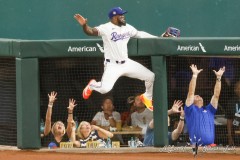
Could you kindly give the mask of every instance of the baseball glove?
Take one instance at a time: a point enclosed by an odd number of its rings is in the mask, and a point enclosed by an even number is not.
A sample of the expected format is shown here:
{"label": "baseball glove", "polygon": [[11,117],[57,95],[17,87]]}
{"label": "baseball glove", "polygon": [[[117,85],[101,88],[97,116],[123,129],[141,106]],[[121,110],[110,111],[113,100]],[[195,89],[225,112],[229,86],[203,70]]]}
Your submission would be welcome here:
{"label": "baseball glove", "polygon": [[167,27],[169,28],[165,31],[167,32],[165,32],[160,36],[163,37],[180,37],[180,30],[176,28],[172,27]]}

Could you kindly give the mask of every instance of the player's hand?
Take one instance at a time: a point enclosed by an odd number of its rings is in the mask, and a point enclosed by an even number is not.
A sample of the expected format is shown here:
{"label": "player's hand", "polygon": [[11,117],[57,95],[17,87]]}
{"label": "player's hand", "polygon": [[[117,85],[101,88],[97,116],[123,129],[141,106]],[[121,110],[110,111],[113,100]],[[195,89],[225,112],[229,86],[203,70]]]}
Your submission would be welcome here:
{"label": "player's hand", "polygon": [[88,24],[87,23],[87,19],[86,19],[82,16],[79,14],[75,14],[74,17],[78,22],[81,26]]}
{"label": "player's hand", "polygon": [[221,68],[220,68],[218,72],[217,73],[214,69],[213,71],[217,77],[217,78],[221,78],[223,74],[225,71],[225,66]]}
{"label": "player's hand", "polygon": [[197,75],[196,76],[204,69],[200,69],[198,70],[196,65],[192,64],[190,67],[193,73],[193,75]]}
{"label": "player's hand", "polygon": [[179,109],[183,104],[181,100],[175,100],[171,109],[172,109],[172,113],[180,113],[181,111]]}
{"label": "player's hand", "polygon": [[58,92],[52,91],[49,95],[48,93],[49,101],[49,105],[53,105],[53,104],[57,98],[56,99],[57,93]]}
{"label": "player's hand", "polygon": [[78,105],[74,103],[77,101],[73,99],[69,99],[69,106],[67,107],[69,111],[73,111],[74,107]]}

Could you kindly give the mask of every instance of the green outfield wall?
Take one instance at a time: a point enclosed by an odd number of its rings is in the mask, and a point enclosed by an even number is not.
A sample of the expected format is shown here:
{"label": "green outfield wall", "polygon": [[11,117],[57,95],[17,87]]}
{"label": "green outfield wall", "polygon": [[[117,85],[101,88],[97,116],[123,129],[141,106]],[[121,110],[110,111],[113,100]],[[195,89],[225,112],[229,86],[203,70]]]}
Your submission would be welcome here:
{"label": "green outfield wall", "polygon": [[0,38],[25,39],[77,39],[92,38],[83,34],[82,30],[73,17],[74,13],[79,13],[88,18],[88,24],[91,26],[95,26],[108,21],[107,14],[111,7],[119,6],[128,11],[126,18],[127,22],[135,27],[139,30],[143,30],[156,35],[161,35],[170,25],[181,29],[181,37],[239,37],[240,35],[238,31],[240,24],[239,17],[238,16],[240,12],[239,8],[240,2],[239,0],[158,0],[103,0],[99,1],[95,0],[50,0],[52,1],[46,0],[23,0],[19,1],[13,0],[0,0]]}
{"label": "green outfield wall", "polygon": [[[0,39],[0,57],[16,57],[16,72],[17,118],[17,146],[24,149],[29,148],[40,148],[40,130],[39,106],[40,101],[39,90],[39,58],[62,57],[103,57],[103,53],[101,51],[102,41],[97,39],[85,40],[33,40],[24,40],[4,39]],[[154,115],[155,124],[157,132],[163,132],[163,137],[155,137],[155,146],[162,146],[168,144],[166,140],[167,134],[167,114],[163,114],[167,112],[167,89],[166,56],[224,56],[230,56],[239,57],[240,53],[240,38],[192,38],[166,39],[160,38],[158,39],[132,39],[129,44],[129,55],[134,56],[151,56],[152,68],[156,76],[155,84],[161,84],[154,86],[154,104],[155,108]]]}
{"label": "green outfield wall", "polygon": [[[186,55],[200,55],[204,56],[215,55],[219,55],[238,56],[240,49],[240,43],[239,45],[240,38],[229,37],[223,38],[225,37],[214,38],[205,37],[201,38],[180,38],[176,39],[172,38],[164,39],[166,38],[146,39],[131,39],[128,45],[128,51],[130,56],[144,55],[153,56],[168,56],[179,55],[177,56]],[[1,56],[11,56],[21,58],[31,58],[64,57],[99,57],[104,56],[100,49],[103,47],[102,40],[95,39],[87,40],[24,40],[20,40],[0,39],[0,45],[1,49],[0,52]]]}

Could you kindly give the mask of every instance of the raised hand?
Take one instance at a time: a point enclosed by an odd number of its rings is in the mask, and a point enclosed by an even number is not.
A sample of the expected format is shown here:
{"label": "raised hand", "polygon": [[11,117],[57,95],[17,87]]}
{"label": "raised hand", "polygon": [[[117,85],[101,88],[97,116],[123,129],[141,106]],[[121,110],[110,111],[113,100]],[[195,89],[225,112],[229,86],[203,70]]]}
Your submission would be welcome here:
{"label": "raised hand", "polygon": [[53,105],[53,104],[57,98],[56,99],[57,93],[58,92],[52,91],[49,95],[48,93],[49,101],[49,105]]}
{"label": "raised hand", "polygon": [[214,69],[213,71],[217,77],[217,78],[221,78],[223,74],[225,71],[225,66],[221,68],[220,68],[218,72],[217,73]]}
{"label": "raised hand", "polygon": [[75,14],[74,17],[78,22],[81,26],[88,24],[87,23],[87,19],[86,19],[82,16],[79,14]]}
{"label": "raised hand", "polygon": [[172,111],[172,113],[179,113],[182,111],[179,111],[179,109],[183,104],[181,100],[175,100],[171,109]]}
{"label": "raised hand", "polygon": [[78,105],[74,103],[77,101],[73,99],[69,99],[69,106],[67,108],[70,110],[68,111],[73,111],[74,107]]}
{"label": "raised hand", "polygon": [[200,69],[198,70],[196,65],[192,64],[190,67],[193,73],[193,75],[197,75],[196,76],[204,69]]}

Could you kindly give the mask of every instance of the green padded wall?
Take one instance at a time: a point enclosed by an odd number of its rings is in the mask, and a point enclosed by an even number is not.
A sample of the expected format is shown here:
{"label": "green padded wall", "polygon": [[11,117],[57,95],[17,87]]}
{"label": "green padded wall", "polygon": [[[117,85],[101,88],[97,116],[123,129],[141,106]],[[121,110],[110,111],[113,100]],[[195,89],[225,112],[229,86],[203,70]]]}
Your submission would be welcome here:
{"label": "green padded wall", "polygon": [[167,82],[166,57],[160,56],[153,56],[151,57],[152,65],[152,69],[155,74],[155,78],[153,95],[153,99],[154,105],[153,103],[154,109],[154,146],[157,147],[163,147],[164,145],[168,145],[168,134],[167,111],[168,107],[167,98],[167,86]]}
{"label": "green padded wall", "polygon": [[90,26],[95,26],[108,21],[107,14],[111,7],[119,6],[128,11],[126,18],[127,22],[140,30],[144,30],[156,35],[160,35],[167,27],[172,26],[180,28],[182,37],[240,37],[240,32],[238,32],[240,23],[238,16],[240,12],[239,8],[240,2],[239,0],[183,0],[130,0],[103,0],[99,1],[95,0],[43,0],[23,0],[19,1],[13,0],[0,0],[0,18],[1,22],[0,29],[0,38],[27,39],[75,39],[92,38],[85,35],[79,25],[74,19],[73,16],[75,13],[79,13],[88,18],[88,22]]}
{"label": "green padded wall", "polygon": [[24,149],[33,148],[41,148],[40,133],[40,102],[39,97],[40,99],[39,90],[39,79],[38,60],[37,58],[33,58],[25,59],[16,58],[16,73],[17,95],[17,147],[20,148]]}

